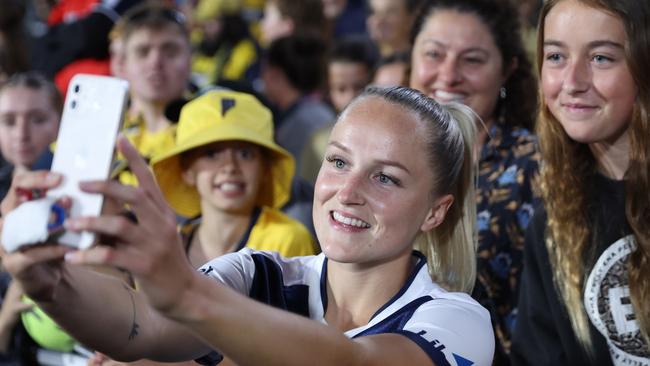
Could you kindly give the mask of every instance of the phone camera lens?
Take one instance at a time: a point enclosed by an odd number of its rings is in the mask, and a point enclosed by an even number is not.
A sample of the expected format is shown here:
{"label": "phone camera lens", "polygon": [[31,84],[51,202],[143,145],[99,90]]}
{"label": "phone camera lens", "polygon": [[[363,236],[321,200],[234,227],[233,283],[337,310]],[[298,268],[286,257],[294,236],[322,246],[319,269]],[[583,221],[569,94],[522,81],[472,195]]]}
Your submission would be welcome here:
{"label": "phone camera lens", "polygon": [[75,85],[74,87],[74,91],[75,93],[79,93],[80,89],[80,86],[79,85]]}
{"label": "phone camera lens", "polygon": [[75,100],[74,99],[71,103],[71,108],[74,109],[76,108],[77,104]]}

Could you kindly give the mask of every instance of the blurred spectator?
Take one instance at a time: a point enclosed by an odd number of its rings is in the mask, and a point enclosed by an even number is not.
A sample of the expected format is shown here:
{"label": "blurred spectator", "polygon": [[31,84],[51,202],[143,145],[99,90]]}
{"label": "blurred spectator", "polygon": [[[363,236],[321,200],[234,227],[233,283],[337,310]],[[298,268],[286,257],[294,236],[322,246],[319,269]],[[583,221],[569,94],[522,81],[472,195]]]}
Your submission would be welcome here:
{"label": "blurred spectator", "polygon": [[[327,66],[328,88],[328,97],[337,114],[340,113],[350,102],[354,98],[360,94],[371,81],[375,63],[378,57],[378,52],[375,46],[368,38],[357,36],[349,36],[335,43],[328,57]],[[301,163],[300,170],[304,178],[310,179],[313,184],[320,169],[325,151],[333,125],[326,125],[313,133],[301,154]]]}
{"label": "blurred spectator", "polygon": [[[81,72],[108,74],[108,50],[107,35],[116,19],[140,0],[124,0],[108,1],[97,4],[98,0],[64,0],[57,2],[35,1],[36,12],[42,19],[34,19],[34,15],[27,17],[26,1],[18,0],[0,0],[0,74],[0,79],[15,72],[25,71],[34,69],[39,71],[49,78],[56,78],[59,89],[63,94],[67,89],[67,83],[74,74]],[[40,20],[50,22],[46,25],[40,24]]]}
{"label": "blurred spectator", "polygon": [[17,72],[23,72],[29,70],[29,66],[28,47],[24,21],[26,9],[24,0],[0,0],[0,33],[0,84],[11,75]]}
{"label": "blurred spectator", "polygon": [[531,60],[536,60],[536,47],[537,23],[540,11],[543,4],[543,0],[519,0],[518,6],[520,21],[522,28],[522,35],[525,47]]}
{"label": "blurred spectator", "polygon": [[296,159],[296,165],[300,167],[300,156],[307,142],[315,131],[334,122],[335,114],[316,94],[323,87],[325,71],[325,49],[322,41],[318,38],[293,35],[275,40],[270,46],[266,55],[262,74],[264,80],[265,94],[278,110],[275,129],[277,142],[291,153]]}
{"label": "blurred spectator", "polygon": [[[183,98],[189,83],[191,54],[188,31],[182,14],[171,8],[155,3],[146,3],[133,9],[126,14],[119,25],[121,42],[123,42],[123,57],[118,67],[130,84],[131,104],[125,123],[125,134],[143,156],[147,158],[167,150],[174,145],[175,125],[166,117],[165,112],[168,105],[177,100]],[[128,171],[120,175],[121,182],[135,184],[135,179]]]}
{"label": "blurred spectator", "polygon": [[[325,48],[322,40],[316,37],[292,35],[273,41],[265,55],[262,71],[266,96],[277,110],[275,133],[277,143],[291,153],[296,160],[296,167],[301,167],[301,155],[314,133],[324,127],[334,123],[335,113],[319,98],[318,93],[323,87],[325,71]],[[315,177],[305,177],[298,170],[296,176],[304,178],[294,181],[291,199],[283,211],[302,222],[313,232],[311,209],[313,197],[313,187],[309,182]]]}
{"label": "blurred spectator", "polygon": [[267,0],[261,25],[261,35],[263,42],[267,45],[279,38],[293,34],[321,36],[326,40],[328,37],[328,32],[327,25],[323,9],[323,4],[322,0],[303,0],[299,1],[291,0]]}
{"label": "blurred spectator", "polygon": [[[0,201],[7,194],[15,171],[32,169],[36,164],[43,164],[42,168],[49,168],[52,156],[49,147],[57,136],[63,103],[62,98],[55,85],[40,74],[35,72],[12,74],[5,83],[0,85],[0,150],[4,159],[0,168]],[[37,345],[20,321],[22,312],[32,309],[32,305],[21,301],[22,290],[13,283],[10,284],[10,277],[2,271],[0,290],[2,301],[0,312],[0,365],[19,365],[36,364]]]}
{"label": "blurred spectator", "polygon": [[41,11],[46,13],[49,23],[47,29],[41,34],[31,34],[30,61],[32,68],[40,71],[50,78],[55,78],[57,85],[62,93],[66,93],[68,81],[77,73],[110,74],[108,59],[108,35],[115,21],[123,14],[141,0],[119,0],[99,2],[95,0],[65,0],[54,4],[47,2],[38,2],[46,5]]}
{"label": "blurred spectator", "polygon": [[336,112],[340,113],[354,97],[360,94],[363,90],[371,81],[373,77],[373,71],[378,58],[378,54],[377,50],[372,42],[366,38],[360,37],[347,37],[335,43],[328,57],[327,70],[329,98]]}
{"label": "blurred spectator", "polygon": [[256,40],[250,33],[249,27],[241,13],[242,7],[240,0],[217,1],[201,0],[198,4],[194,18],[195,27],[199,28],[198,35],[199,39],[196,43],[192,66],[194,80],[201,88],[210,84],[219,84],[222,80],[246,82],[251,84],[259,78],[259,58],[260,50]]}
{"label": "blurred spectator", "polygon": [[57,138],[62,105],[62,98],[54,85],[40,74],[33,72],[13,74],[0,88],[0,151],[8,164],[2,170],[0,178],[0,200],[5,196],[10,186],[14,170],[19,169],[29,170],[44,154],[52,156],[48,146]]}
{"label": "blurred spectator", "polygon": [[366,24],[367,10],[364,0],[322,0],[324,12],[326,18],[330,24],[331,34],[332,38],[338,38],[346,35],[361,34],[366,34]]}
{"label": "blurred spectator", "polygon": [[[59,24],[69,23],[74,22],[87,16],[101,2],[98,0],[61,0],[54,2],[43,0],[36,0],[40,3],[47,3],[43,6],[49,9],[46,17],[48,26],[53,27]],[[58,71],[54,77],[54,80],[60,91],[65,95],[69,82],[75,74],[82,73],[101,75],[109,75],[110,73],[108,54],[103,53],[94,56],[77,59],[66,65]],[[100,43],[105,45],[105,42]]]}
{"label": "blurred spectator", "polygon": [[368,0],[369,10],[369,15],[367,19],[367,25],[370,38],[376,42],[383,57],[396,53],[408,51],[410,48],[410,32],[423,0]]}
{"label": "blurred spectator", "polygon": [[408,77],[410,70],[410,51],[408,52],[402,52],[383,57],[379,60],[376,67],[372,84],[379,86],[408,86]]}

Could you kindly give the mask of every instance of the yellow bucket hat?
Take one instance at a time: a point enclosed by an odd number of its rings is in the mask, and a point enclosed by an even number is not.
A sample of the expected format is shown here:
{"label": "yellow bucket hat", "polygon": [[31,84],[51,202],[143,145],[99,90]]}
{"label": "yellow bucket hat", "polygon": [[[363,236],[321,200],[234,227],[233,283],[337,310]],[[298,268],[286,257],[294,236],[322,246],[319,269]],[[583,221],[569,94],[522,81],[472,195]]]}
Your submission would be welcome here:
{"label": "yellow bucket hat", "polygon": [[271,112],[252,95],[226,90],[216,90],[208,92],[188,103],[182,108],[176,132],[175,147],[153,158],[152,165],[154,174],[165,197],[177,214],[187,217],[194,217],[200,213],[200,197],[195,187],[189,185],[183,180],[180,159],[181,154],[198,147],[220,141],[231,141],[235,140],[249,142],[265,148],[271,153],[266,176],[260,187],[257,204],[280,209],[288,200],[291,192],[291,183],[295,170],[295,164],[292,155],[275,143],[273,136],[273,122]]}

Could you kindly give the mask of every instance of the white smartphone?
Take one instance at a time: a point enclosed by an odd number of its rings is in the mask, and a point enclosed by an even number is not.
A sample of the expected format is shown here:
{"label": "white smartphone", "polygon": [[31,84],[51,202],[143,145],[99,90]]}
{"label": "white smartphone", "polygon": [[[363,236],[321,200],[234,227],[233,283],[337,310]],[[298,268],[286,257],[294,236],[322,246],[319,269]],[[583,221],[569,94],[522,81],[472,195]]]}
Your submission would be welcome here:
{"label": "white smartphone", "polygon": [[[88,216],[98,216],[101,212],[103,201],[103,195],[82,192],[79,188],[79,181],[108,179],[114,155],[117,136],[121,128],[128,95],[128,83],[124,80],[112,77],[80,74],[72,78],[69,84],[59,130],[51,171],[63,174],[63,181],[61,185],[47,192],[47,196],[57,198],[68,195],[73,201],[68,213],[69,217]],[[67,231],[57,238],[59,243],[85,250],[95,242],[95,234],[88,232],[75,233]]]}

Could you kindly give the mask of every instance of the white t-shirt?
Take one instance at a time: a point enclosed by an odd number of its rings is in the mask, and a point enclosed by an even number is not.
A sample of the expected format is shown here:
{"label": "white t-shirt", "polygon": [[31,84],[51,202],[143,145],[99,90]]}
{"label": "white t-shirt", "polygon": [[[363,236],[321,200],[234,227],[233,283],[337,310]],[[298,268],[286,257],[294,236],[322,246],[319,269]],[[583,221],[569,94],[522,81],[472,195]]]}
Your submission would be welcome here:
{"label": "white t-shirt", "polygon": [[[395,333],[406,336],[423,349],[437,366],[454,365],[462,366],[477,365],[491,365],[494,351],[494,338],[489,313],[467,294],[448,292],[432,282],[428,272],[426,259],[421,253],[413,251],[415,268],[400,291],[374,314],[368,324],[345,332],[346,336],[352,338],[374,334]],[[219,257],[202,266],[199,270],[205,274],[254,299],[310,318],[323,323],[327,304],[326,282],[327,274],[326,257],[322,254],[315,256],[284,258],[276,253],[250,250],[245,248],[238,252]],[[408,355],[404,355],[406,364],[408,364]]]}

